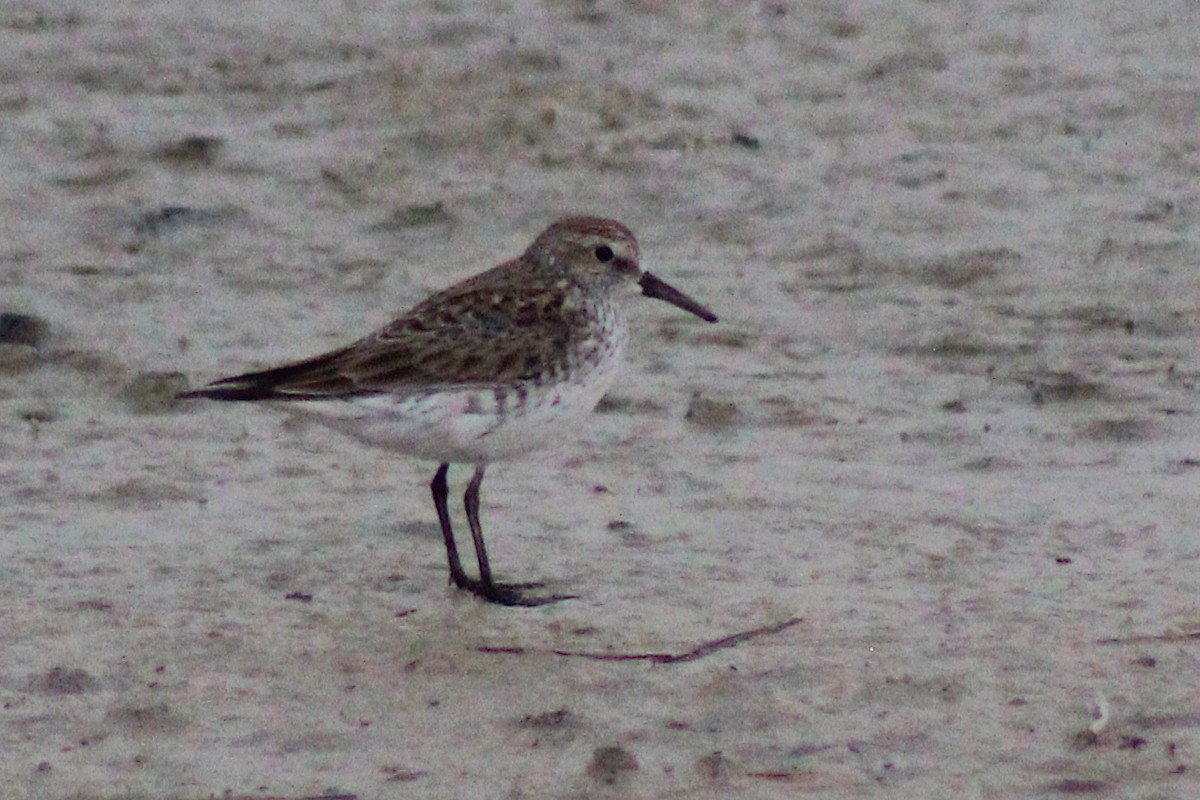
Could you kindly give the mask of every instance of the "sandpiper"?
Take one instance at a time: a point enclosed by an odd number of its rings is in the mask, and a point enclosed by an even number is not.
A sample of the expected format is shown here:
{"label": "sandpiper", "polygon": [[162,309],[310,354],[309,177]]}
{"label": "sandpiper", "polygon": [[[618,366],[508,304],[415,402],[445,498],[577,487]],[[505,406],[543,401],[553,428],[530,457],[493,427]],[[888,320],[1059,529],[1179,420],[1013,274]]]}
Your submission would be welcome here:
{"label": "sandpiper", "polygon": [[[506,584],[493,581],[479,518],[479,493],[485,470],[490,462],[523,455],[572,430],[590,413],[612,383],[627,340],[627,328],[614,294],[626,287],[639,286],[643,295],[664,300],[709,322],[718,320],[709,309],[639,267],[639,247],[631,231],[616,221],[592,217],[564,217],[541,233],[524,254],[431,296],[383,328],[346,347],[267,370],[225,378],[178,396],[229,401],[284,401],[301,404],[324,422],[365,442],[441,463],[430,485],[447,552],[451,582],[494,604],[532,606],[568,599],[576,595],[531,596],[521,591],[541,584]],[[461,564],[449,516],[446,475],[451,462],[475,465],[463,500],[478,562],[479,578],[468,577]]]}

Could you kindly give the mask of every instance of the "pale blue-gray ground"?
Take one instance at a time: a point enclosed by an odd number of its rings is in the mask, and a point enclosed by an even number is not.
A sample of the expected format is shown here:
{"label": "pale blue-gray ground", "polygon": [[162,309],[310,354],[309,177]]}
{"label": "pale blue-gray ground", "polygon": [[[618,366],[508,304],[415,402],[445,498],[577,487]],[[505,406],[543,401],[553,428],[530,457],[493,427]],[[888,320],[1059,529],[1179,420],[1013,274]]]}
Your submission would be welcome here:
{"label": "pale blue-gray ground", "polygon": [[[1200,747],[1200,600],[1197,245],[1199,10],[1187,2],[1115,3],[529,3],[483,13],[466,3],[66,3],[28,0],[0,7],[0,310],[34,314],[49,325],[42,343],[0,346],[0,798],[412,797],[439,798],[697,797],[1180,798],[1194,795]],[[490,471],[483,507],[496,569],[581,598],[535,611],[489,607],[450,592],[427,487],[433,465],[395,458],[285,415],[247,407],[171,410],[156,372],[183,371],[193,383],[346,344],[440,287],[518,253],[532,235],[567,210],[611,215],[635,229],[648,268],[710,304],[723,320],[712,328],[649,301],[636,307],[630,364],[592,424],[559,450]],[[798,615],[803,623],[682,664],[598,661],[554,652],[672,653]]]}

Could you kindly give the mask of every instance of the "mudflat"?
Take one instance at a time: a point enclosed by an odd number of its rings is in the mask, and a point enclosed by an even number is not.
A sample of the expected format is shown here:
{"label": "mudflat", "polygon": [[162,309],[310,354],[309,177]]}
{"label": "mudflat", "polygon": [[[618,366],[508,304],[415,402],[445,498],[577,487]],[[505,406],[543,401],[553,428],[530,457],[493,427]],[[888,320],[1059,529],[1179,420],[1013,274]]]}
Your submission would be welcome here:
{"label": "mudflat", "polygon": [[[11,798],[938,797],[1184,797],[1195,783],[1200,739],[1200,619],[1198,198],[1196,10],[1180,3],[553,3],[484,10],[465,3],[81,4],[26,0],[0,8],[0,498],[0,797]],[[621,220],[641,243],[642,266],[706,302],[722,321],[712,327],[659,303],[633,301],[628,364],[594,416],[561,446],[492,466],[481,498],[500,579],[538,580],[577,599],[526,610],[491,606],[451,589],[427,483],[435,465],[370,447],[283,410],[178,405],[177,390],[348,344],[443,287],[520,253],[534,234],[568,212]],[[450,472],[456,498],[471,471]]]}

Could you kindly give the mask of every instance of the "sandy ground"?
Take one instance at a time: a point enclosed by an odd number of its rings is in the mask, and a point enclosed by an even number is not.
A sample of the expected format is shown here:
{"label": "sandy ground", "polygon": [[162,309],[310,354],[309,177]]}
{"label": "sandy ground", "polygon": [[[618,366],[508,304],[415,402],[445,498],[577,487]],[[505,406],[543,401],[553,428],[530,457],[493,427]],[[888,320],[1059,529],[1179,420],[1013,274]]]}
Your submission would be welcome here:
{"label": "sandy ground", "polygon": [[[520,2],[488,14],[465,2],[10,2],[0,7],[0,310],[40,317],[46,330],[0,323],[0,454],[0,798],[661,798],[665,797],[1190,798],[1200,796],[1199,332],[1200,10],[1191,2]],[[581,597],[538,610],[490,607],[450,591],[427,485],[435,466],[377,451],[269,409],[165,402],[173,386],[311,354],[363,335],[433,290],[511,256],[565,210],[611,215],[635,228],[648,267],[715,308],[723,321],[710,327],[663,304],[635,301],[631,364],[589,427],[557,451],[490,470],[483,516],[499,571]],[[593,656],[694,653],[675,661]]]}

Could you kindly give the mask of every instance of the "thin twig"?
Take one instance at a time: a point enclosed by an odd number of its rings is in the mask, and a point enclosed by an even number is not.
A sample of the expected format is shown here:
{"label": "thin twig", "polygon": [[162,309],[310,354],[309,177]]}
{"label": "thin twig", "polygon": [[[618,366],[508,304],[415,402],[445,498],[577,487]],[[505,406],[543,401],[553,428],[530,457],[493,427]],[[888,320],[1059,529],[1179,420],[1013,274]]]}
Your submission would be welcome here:
{"label": "thin twig", "polygon": [[1157,635],[1139,635],[1127,637],[1120,637],[1104,638],[1095,640],[1096,644],[1103,645],[1116,645],[1162,643],[1200,640],[1200,631],[1185,633],[1172,633]]}
{"label": "thin twig", "polygon": [[[775,634],[802,622],[803,617],[793,617],[781,623],[752,629],[709,641],[682,653],[612,653],[556,650],[552,651],[555,655],[567,657],[577,657],[605,661],[647,661],[666,664],[693,661],[723,649],[731,648],[756,637]],[[516,647],[479,647],[480,652],[491,653],[518,654],[524,652],[524,648]]]}

